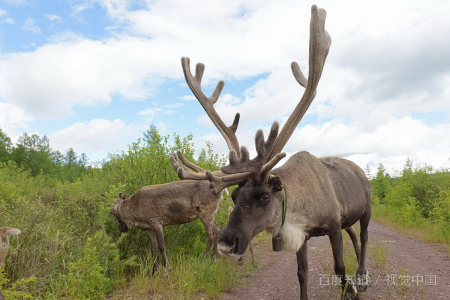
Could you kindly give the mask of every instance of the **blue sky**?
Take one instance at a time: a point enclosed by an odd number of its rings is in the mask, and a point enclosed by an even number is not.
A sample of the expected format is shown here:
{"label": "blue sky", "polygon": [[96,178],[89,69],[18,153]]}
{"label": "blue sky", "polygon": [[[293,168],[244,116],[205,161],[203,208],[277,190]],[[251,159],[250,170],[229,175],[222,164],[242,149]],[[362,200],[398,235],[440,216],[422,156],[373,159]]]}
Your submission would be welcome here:
{"label": "blue sky", "polygon": [[[253,149],[253,138],[257,129],[262,128],[267,131],[273,121],[284,123],[303,93],[290,72],[290,62],[296,60],[307,74],[309,26],[311,1],[243,1],[170,0],[160,1],[86,0],[0,0],[0,126],[14,141],[24,132],[47,135],[54,149],[64,151],[70,147],[94,160],[105,158],[107,153],[125,149],[153,124],[164,134],[176,133],[182,136],[193,133],[197,150],[205,146],[205,140],[211,141],[216,151],[225,154],[227,147],[220,135],[208,119],[184,82],[180,61],[181,56],[190,56],[192,70],[196,62],[203,62],[206,66],[202,89],[209,95],[219,80],[225,80],[225,88],[215,107],[226,123],[230,124],[236,112],[241,112],[241,122],[237,134],[241,144]],[[450,167],[450,40],[449,1],[380,1],[320,1],[319,6],[327,10],[326,28],[333,40],[315,100],[284,150],[290,155],[304,149],[318,156],[336,155],[351,159],[364,168],[369,165],[373,170],[381,161],[391,173],[403,166],[407,158],[437,167]]]}

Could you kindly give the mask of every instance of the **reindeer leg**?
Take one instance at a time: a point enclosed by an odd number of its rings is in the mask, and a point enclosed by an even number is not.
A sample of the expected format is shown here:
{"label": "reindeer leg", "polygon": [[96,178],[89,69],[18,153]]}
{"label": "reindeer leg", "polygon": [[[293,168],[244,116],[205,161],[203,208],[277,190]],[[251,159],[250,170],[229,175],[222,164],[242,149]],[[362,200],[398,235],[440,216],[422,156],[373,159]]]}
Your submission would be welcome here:
{"label": "reindeer leg", "polygon": [[347,299],[358,300],[360,299],[358,294],[351,282],[346,279],[345,268],[343,257],[343,239],[340,224],[334,227],[328,234],[332,248],[333,255],[334,261],[334,267],[336,275],[341,278],[341,286],[343,293],[343,299]]}
{"label": "reindeer leg", "polygon": [[169,271],[171,268],[166,254],[165,247],[163,232],[163,229],[161,224],[156,224],[155,228],[157,241],[158,243],[158,249],[159,249],[161,253],[163,258],[164,265]]}
{"label": "reindeer leg", "polygon": [[361,245],[361,257],[357,271],[356,276],[357,284],[358,291],[363,292],[367,290],[368,284],[368,274],[365,268],[365,263],[367,246],[368,238],[368,227],[371,215],[371,211],[369,210],[361,217],[360,221],[361,231],[360,235]]}
{"label": "reindeer leg", "polygon": [[308,270],[307,248],[307,240],[305,240],[301,248],[297,251],[296,256],[297,254],[298,271],[297,273],[300,286],[300,299],[302,300],[306,300],[308,299],[307,292],[307,286],[308,274],[309,268]]}
{"label": "reindeer leg", "polygon": [[350,237],[354,247],[358,263],[360,263],[360,250],[357,237],[356,232],[353,227],[349,226],[351,227],[349,227],[345,229],[346,231]]}
{"label": "reindeer leg", "polygon": [[151,230],[148,231],[149,234],[152,246],[152,259],[153,263],[152,276],[153,274],[154,276],[158,269],[157,254],[158,244],[155,231]]}
{"label": "reindeer leg", "polygon": [[251,256],[252,262],[254,263],[255,261],[253,249],[253,245],[251,239],[249,243],[249,248]]}
{"label": "reindeer leg", "polygon": [[207,236],[207,246],[205,252],[205,258],[208,256],[211,249],[212,246],[214,255],[217,251],[217,241],[220,229],[219,228],[219,227],[215,221],[213,216],[208,215],[201,213],[200,212],[199,217],[203,225],[204,225]]}

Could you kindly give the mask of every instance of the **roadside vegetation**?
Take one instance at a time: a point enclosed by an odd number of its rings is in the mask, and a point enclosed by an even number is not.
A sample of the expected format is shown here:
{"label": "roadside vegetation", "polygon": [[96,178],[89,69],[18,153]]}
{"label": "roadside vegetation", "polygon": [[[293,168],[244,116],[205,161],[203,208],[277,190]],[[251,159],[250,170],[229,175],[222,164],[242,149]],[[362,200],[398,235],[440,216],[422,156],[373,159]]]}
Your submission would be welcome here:
{"label": "roadside vegetation", "polygon": [[398,172],[396,177],[390,177],[382,164],[379,165],[376,176],[371,180],[372,190],[372,217],[403,232],[415,234],[425,241],[429,241],[450,244],[450,170],[446,169],[440,169],[436,170],[425,164],[413,164],[408,158],[402,170]]}
{"label": "roadside vegetation", "polygon": [[[166,227],[164,231],[167,249],[172,268],[169,276],[164,269],[152,278],[151,245],[147,232],[134,228],[120,236],[116,222],[109,213],[117,196],[122,192],[130,195],[142,186],[179,180],[168,159],[168,155],[176,150],[182,150],[186,157],[203,167],[214,170],[224,163],[224,158],[213,153],[209,143],[195,160],[192,136],[182,138],[177,135],[161,136],[152,126],[142,138],[131,144],[126,151],[111,153],[107,159],[100,163],[91,163],[84,154],[78,155],[72,148],[63,153],[51,150],[50,141],[44,136],[23,134],[14,146],[6,133],[0,130],[0,226],[16,227],[23,231],[21,235],[11,238],[11,248],[4,267],[0,272],[0,288],[8,299],[122,299],[129,296],[140,298],[148,294],[157,299],[189,299],[214,296],[234,286],[245,273],[242,269],[251,268],[250,264],[240,267],[220,258],[216,259],[203,257],[206,246],[206,236],[202,224],[198,221],[183,225]],[[231,203],[230,199],[223,201],[215,218],[221,227],[225,226],[228,215],[228,207]],[[100,197],[103,192],[107,197]]]}

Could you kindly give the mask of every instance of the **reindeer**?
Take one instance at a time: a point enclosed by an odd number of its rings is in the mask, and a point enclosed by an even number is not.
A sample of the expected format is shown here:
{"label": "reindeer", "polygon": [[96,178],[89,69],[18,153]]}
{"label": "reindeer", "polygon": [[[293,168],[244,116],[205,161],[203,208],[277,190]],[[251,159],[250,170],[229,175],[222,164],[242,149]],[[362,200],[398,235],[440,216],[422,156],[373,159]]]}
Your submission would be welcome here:
{"label": "reindeer", "polygon": [[16,236],[20,234],[21,232],[19,229],[7,227],[1,227],[0,230],[1,243],[0,248],[0,268],[2,267],[6,259],[7,253],[8,255],[9,245],[9,236]]}
{"label": "reindeer", "polygon": [[[9,236],[11,235],[15,236],[20,235],[21,231],[15,228],[5,227],[1,227],[0,230],[1,243],[0,248],[0,269],[2,268],[7,256],[9,248]],[[5,298],[3,294],[0,289],[0,300],[4,300]]]}
{"label": "reindeer", "polygon": [[[168,269],[170,266],[165,251],[163,233],[164,226],[188,223],[198,219],[202,222],[205,228],[208,238],[205,256],[209,254],[211,247],[216,250],[218,236],[220,229],[214,219],[214,215],[222,198],[222,190],[212,195],[210,191],[210,184],[206,176],[207,171],[189,162],[180,154],[171,154],[170,160],[174,169],[182,179],[188,173],[194,180],[186,180],[157,185],[142,187],[128,199],[121,196],[116,200],[111,213],[119,222],[119,229],[123,232],[131,226],[148,231],[151,239],[153,260],[153,274],[158,270],[157,256],[157,248],[161,252],[164,264]],[[204,64],[198,64],[195,78],[191,75],[189,58],[182,58],[181,63],[186,82],[212,121],[224,138],[230,151],[239,151],[240,147],[235,135],[241,114],[237,113],[231,126],[226,126],[215,110],[213,105],[217,102],[224,85],[223,80],[219,83],[212,95],[208,98],[201,90],[201,81],[205,68]],[[178,160],[181,156],[182,163]],[[228,193],[227,189],[223,190]]]}
{"label": "reindeer", "polygon": [[153,262],[153,274],[157,273],[158,267],[157,254],[158,248],[161,253],[164,265],[166,268],[170,269],[170,265],[166,254],[163,233],[163,227],[171,225],[185,224],[193,221],[199,218],[204,226],[208,238],[205,253],[207,257],[211,249],[216,250],[217,240],[220,229],[214,219],[214,215],[222,198],[222,193],[212,195],[209,188],[209,182],[205,180],[195,181],[180,181],[157,185],[150,185],[141,188],[137,191],[127,200],[125,196],[119,195],[110,213],[119,221],[119,228],[121,232],[126,232],[129,227],[134,227],[148,231],[151,242]]}
{"label": "reindeer", "polygon": [[[220,172],[185,172],[183,167],[179,167],[178,174],[181,179],[209,180],[212,193],[216,194],[228,186],[239,184],[232,194],[233,200],[236,204],[225,229],[220,232],[218,246],[219,253],[225,256],[240,258],[245,252],[250,241],[255,235],[264,230],[272,234],[274,250],[296,251],[298,270],[297,274],[300,285],[300,299],[307,299],[308,262],[307,257],[307,241],[312,237],[327,235],[331,244],[333,255],[335,272],[340,277],[343,297],[350,299],[359,299],[358,293],[366,290],[368,285],[365,264],[368,236],[368,226],[371,214],[370,185],[363,171],[355,164],[347,160],[336,157],[318,158],[304,151],[295,154],[281,167],[273,169],[286,155],[282,150],[315,97],[317,87],[332,40],[325,30],[326,11],[314,5],[311,10],[309,64],[308,80],[304,76],[296,62],[291,65],[293,74],[298,83],[305,88],[304,94],[279,134],[279,126],[277,122],[273,124],[266,141],[261,130],[256,133],[255,140],[257,156],[251,160],[247,148],[229,150],[229,165],[222,167]],[[356,274],[357,289],[347,280],[343,258],[343,244],[342,229],[346,229],[354,244],[359,264]],[[356,233],[352,227],[358,220],[360,224],[361,249],[359,248]],[[183,153],[177,152],[178,158],[184,161]]]}

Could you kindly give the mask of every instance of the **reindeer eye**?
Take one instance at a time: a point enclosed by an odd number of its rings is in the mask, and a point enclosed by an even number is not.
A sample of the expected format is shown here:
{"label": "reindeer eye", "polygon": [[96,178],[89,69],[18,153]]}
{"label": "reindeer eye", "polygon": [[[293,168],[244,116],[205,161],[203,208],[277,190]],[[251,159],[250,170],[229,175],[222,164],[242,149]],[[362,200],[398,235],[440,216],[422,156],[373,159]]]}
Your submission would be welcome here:
{"label": "reindeer eye", "polygon": [[263,194],[260,199],[259,204],[259,206],[265,206],[269,204],[270,200],[270,195],[268,194]]}

